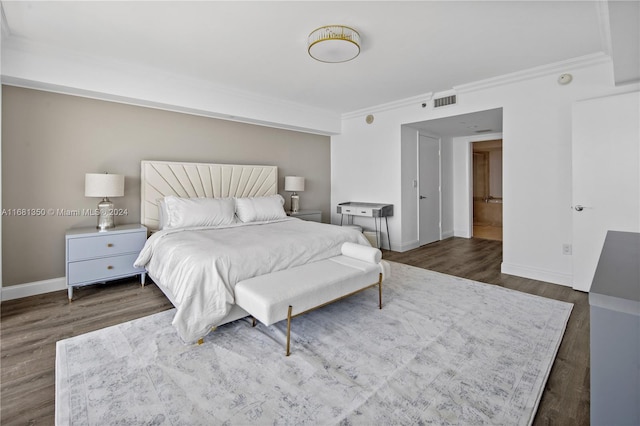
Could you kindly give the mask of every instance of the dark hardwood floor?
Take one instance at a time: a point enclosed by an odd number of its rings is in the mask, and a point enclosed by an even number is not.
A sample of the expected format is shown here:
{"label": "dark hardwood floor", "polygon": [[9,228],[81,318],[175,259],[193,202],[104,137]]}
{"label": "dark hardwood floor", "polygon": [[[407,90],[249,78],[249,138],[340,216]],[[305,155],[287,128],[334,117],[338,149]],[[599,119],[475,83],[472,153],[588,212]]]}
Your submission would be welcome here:
{"label": "dark hardwood floor", "polygon": [[[0,331],[0,425],[54,425],[55,394],[55,342],[70,337],[169,309],[172,305],[153,283],[142,288],[134,279],[75,289],[73,303],[68,303],[66,290],[2,303]],[[587,294],[575,291],[567,287],[501,274],[502,242],[477,239],[451,238],[402,253],[384,251],[385,259],[555,299],[571,302],[574,306],[564,337],[540,402],[534,425],[589,425],[589,307]]]}

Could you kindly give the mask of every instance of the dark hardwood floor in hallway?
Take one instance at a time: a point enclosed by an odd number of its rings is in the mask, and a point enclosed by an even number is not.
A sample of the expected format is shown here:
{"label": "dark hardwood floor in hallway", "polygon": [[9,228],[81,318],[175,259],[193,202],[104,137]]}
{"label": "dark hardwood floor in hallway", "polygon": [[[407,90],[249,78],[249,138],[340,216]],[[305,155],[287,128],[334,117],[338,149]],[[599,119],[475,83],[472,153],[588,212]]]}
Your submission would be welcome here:
{"label": "dark hardwood floor in hallway", "polygon": [[[53,425],[55,408],[55,342],[70,337],[169,309],[172,305],[153,283],[142,288],[134,279],[76,289],[74,293],[74,303],[68,304],[66,290],[2,303],[0,331],[0,425]],[[384,251],[385,259],[542,296],[575,303],[564,337],[544,391],[534,423],[536,425],[589,425],[589,310],[587,294],[565,287],[533,280],[501,274],[502,244],[498,241],[474,239],[451,238],[402,253]]]}

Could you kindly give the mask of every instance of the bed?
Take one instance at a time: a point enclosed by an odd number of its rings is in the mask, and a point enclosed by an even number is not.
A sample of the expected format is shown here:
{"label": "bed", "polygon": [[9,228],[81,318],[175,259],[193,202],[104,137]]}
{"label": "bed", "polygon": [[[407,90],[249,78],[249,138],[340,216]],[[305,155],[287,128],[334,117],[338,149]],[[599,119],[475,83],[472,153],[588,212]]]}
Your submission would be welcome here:
{"label": "bed", "polygon": [[236,165],[150,161],[142,161],[141,166],[141,221],[152,233],[134,264],[145,268],[149,275],[176,308],[173,324],[184,343],[196,342],[218,326],[249,315],[234,303],[234,285],[242,280],[337,256],[344,242],[352,242],[369,246],[369,242],[360,232],[339,226],[312,222],[286,216],[283,206],[284,200],[278,193],[278,169],[274,166]]}

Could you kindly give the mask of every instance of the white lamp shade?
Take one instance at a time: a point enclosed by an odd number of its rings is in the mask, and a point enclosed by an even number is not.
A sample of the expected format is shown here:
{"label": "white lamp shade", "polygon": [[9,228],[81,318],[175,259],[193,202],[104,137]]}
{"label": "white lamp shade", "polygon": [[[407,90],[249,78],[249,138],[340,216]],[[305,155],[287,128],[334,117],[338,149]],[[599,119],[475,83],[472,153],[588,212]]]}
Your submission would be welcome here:
{"label": "white lamp shade", "polygon": [[290,191],[295,192],[304,191],[305,185],[305,178],[297,176],[285,176],[285,191]]}
{"label": "white lamp shade", "polygon": [[87,173],[85,176],[85,197],[119,197],[124,195],[124,175],[101,173]]}

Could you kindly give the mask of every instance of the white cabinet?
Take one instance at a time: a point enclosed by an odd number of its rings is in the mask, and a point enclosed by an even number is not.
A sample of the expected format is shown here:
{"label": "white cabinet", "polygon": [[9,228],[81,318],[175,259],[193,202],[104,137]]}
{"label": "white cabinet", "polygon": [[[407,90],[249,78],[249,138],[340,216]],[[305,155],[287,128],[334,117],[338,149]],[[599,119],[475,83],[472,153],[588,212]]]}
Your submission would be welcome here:
{"label": "white cabinet", "polygon": [[140,274],[141,282],[144,286],[146,272],[144,268],[135,268],[133,264],[144,245],[147,237],[147,228],[139,224],[119,226],[108,231],[99,231],[95,228],[80,228],[68,230],[65,236],[66,248],[66,276],[69,300],[72,300],[74,287],[103,282]]}
{"label": "white cabinet", "polygon": [[640,269],[637,262],[640,257],[640,233],[630,232],[608,231],[603,246],[589,293],[590,313],[590,405],[592,425],[640,425],[640,420],[640,339]]}

